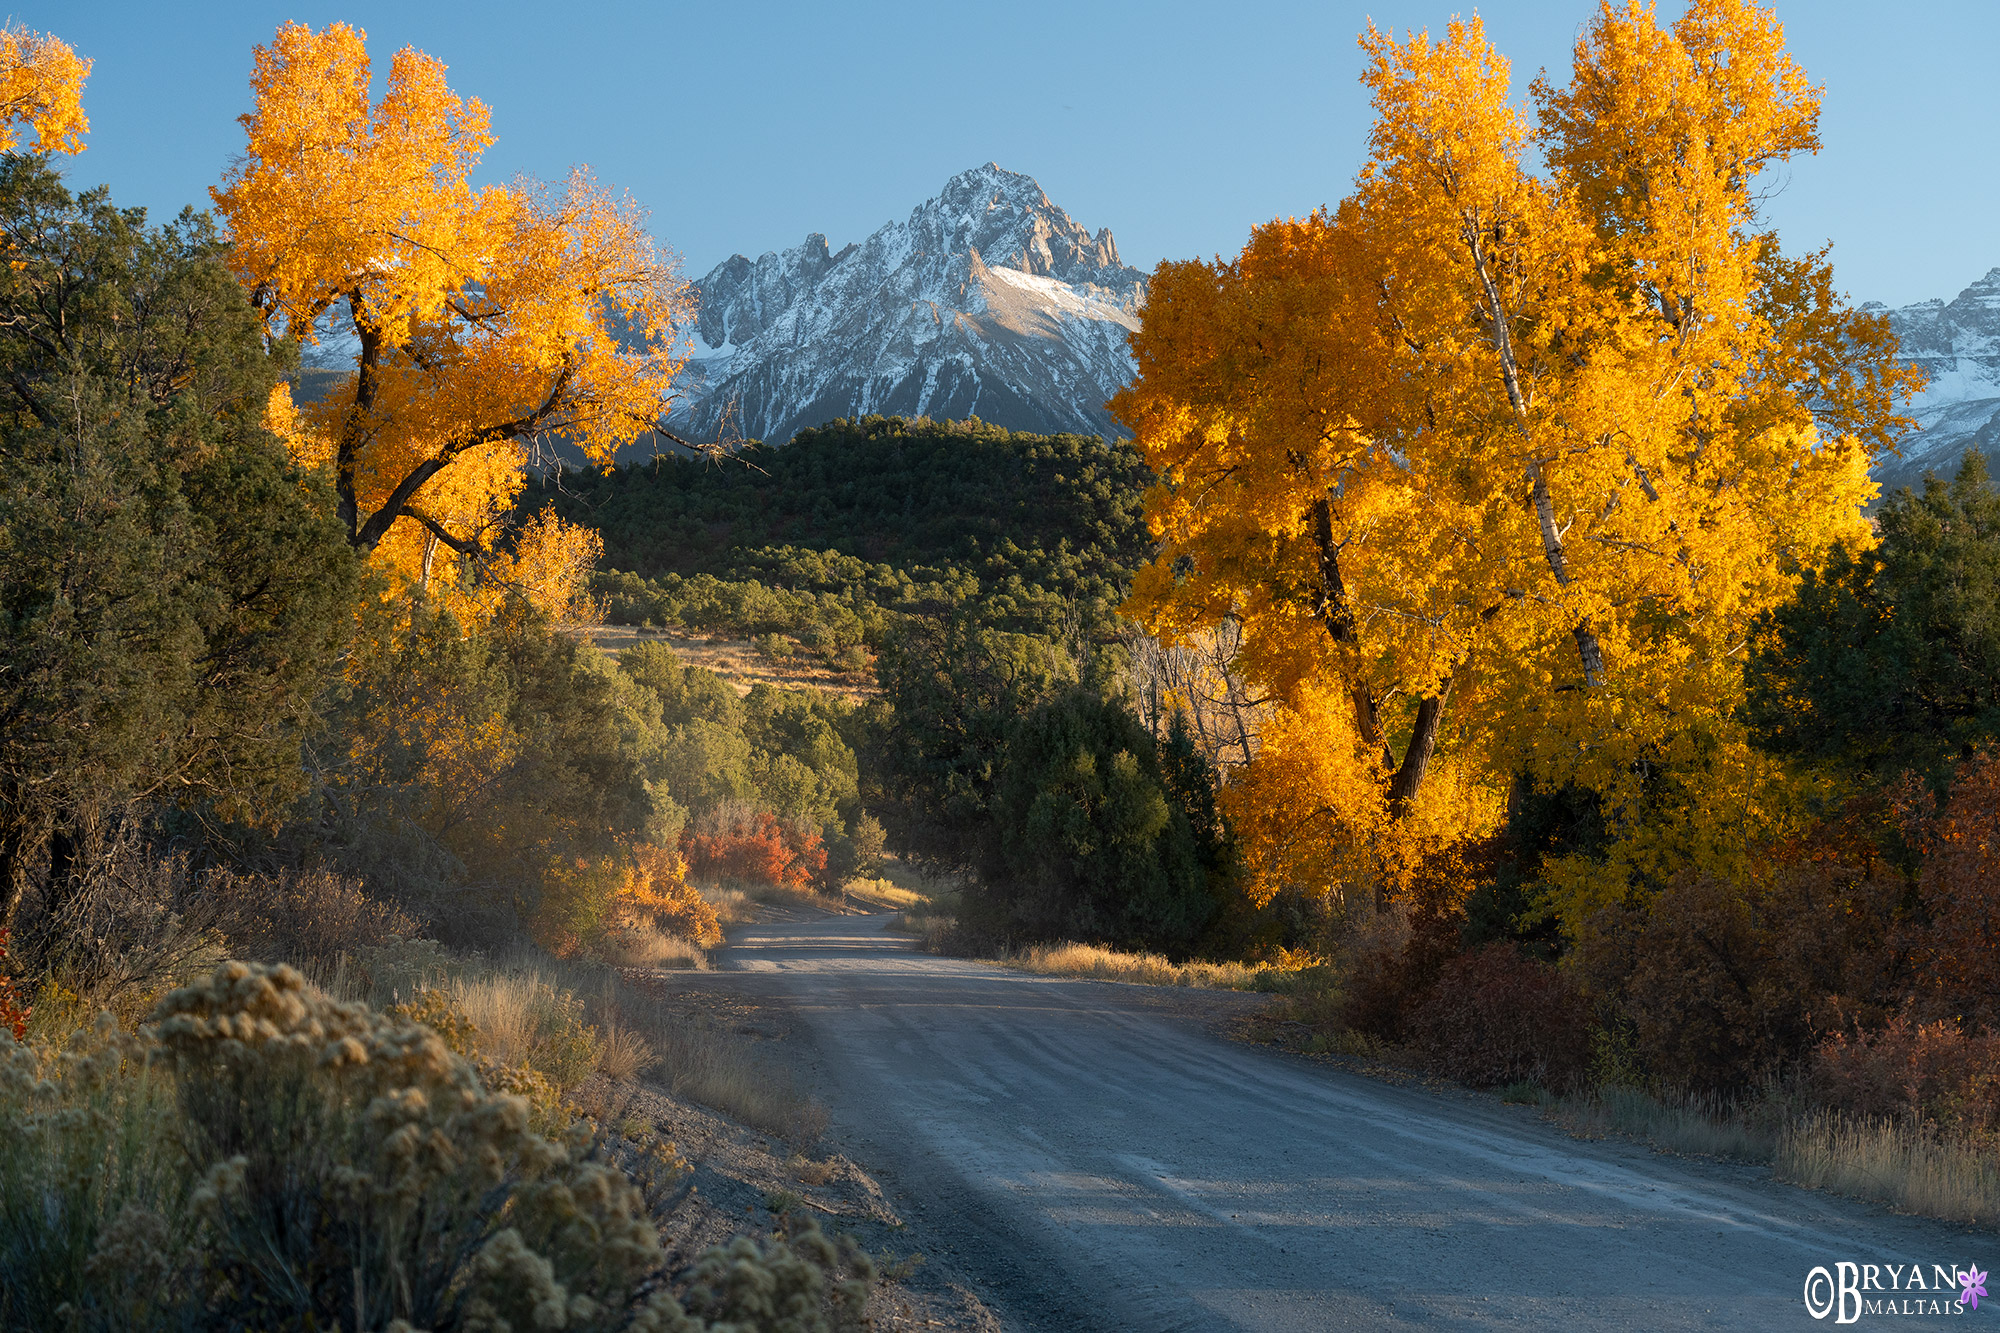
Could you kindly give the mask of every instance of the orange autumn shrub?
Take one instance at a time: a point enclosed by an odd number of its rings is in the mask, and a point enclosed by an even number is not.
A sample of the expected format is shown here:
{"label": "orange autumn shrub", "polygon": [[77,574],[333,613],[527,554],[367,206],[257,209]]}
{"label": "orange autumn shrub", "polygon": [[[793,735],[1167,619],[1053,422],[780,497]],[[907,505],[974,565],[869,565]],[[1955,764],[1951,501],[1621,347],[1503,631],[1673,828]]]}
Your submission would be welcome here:
{"label": "orange autumn shrub", "polygon": [[783,821],[769,811],[719,810],[702,821],[701,827],[683,836],[682,847],[690,873],[701,877],[809,891],[826,869],[826,850],[820,834],[809,827],[793,821]]}
{"label": "orange autumn shrub", "polygon": [[616,900],[616,916],[626,928],[645,926],[707,947],[721,942],[722,935],[714,909],[687,881],[687,860],[675,849],[649,844],[636,845]]}

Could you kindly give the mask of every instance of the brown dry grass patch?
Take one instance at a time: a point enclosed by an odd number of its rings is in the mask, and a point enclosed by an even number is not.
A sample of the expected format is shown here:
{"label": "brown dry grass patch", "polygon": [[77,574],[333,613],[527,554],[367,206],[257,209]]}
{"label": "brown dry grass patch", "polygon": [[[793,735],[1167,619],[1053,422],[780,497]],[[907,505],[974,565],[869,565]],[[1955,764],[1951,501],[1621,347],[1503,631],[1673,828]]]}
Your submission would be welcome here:
{"label": "brown dry grass patch", "polygon": [[777,663],[762,656],[749,639],[704,635],[678,629],[656,629],[600,624],[575,626],[569,630],[612,656],[643,642],[666,644],[685,665],[705,668],[724,678],[741,694],[747,695],[754,685],[761,683],[784,689],[813,689],[857,703],[880,694],[871,665],[860,672],[843,672],[799,659]]}

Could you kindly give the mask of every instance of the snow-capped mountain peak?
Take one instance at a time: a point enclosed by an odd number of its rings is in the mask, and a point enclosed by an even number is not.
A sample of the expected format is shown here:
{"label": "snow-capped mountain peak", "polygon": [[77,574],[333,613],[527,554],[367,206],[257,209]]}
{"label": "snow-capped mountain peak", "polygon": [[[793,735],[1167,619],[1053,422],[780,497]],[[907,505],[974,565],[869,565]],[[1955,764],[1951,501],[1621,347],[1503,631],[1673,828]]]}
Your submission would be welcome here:
{"label": "snow-capped mountain peak", "polygon": [[694,359],[670,427],[693,439],[713,439],[726,426],[744,437],[781,442],[803,427],[874,412],[953,418],[972,416],[1019,429],[1123,434],[1102,405],[1134,373],[1125,335],[1137,326],[1146,276],[1122,263],[1108,227],[1092,234],[1052,202],[1033,179],[990,163],[952,176],[937,196],[859,242],[832,253],[824,236],[812,233],[798,246],[752,259],[735,255],[701,279]]}
{"label": "snow-capped mountain peak", "polygon": [[1949,479],[1968,448],[1977,448],[1999,463],[2000,445],[2000,268],[1994,268],[1950,301],[1935,299],[1892,310],[1873,302],[1862,309],[1887,314],[1901,344],[1901,358],[1928,371],[1930,381],[1908,409],[1920,428],[1903,442],[1901,458],[1884,458],[1874,470],[1886,493],[1904,485],[1918,486],[1926,470]]}

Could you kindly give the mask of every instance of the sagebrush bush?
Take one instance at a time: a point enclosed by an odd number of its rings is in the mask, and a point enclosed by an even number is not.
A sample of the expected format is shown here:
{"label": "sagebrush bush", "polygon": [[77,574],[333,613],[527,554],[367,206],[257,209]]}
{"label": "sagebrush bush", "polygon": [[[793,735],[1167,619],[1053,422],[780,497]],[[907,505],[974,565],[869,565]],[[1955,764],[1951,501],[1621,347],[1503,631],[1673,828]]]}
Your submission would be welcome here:
{"label": "sagebrush bush", "polygon": [[1581,1083],[1593,1051],[1590,1007],[1568,978],[1552,965],[1524,955],[1509,942],[1497,942],[1448,960],[1410,1015],[1409,1037],[1441,1071],[1477,1087],[1531,1081],[1552,1089],[1566,1089]]}
{"label": "sagebrush bush", "polygon": [[191,1159],[211,1166],[194,1202],[204,1230],[205,1305],[246,1324],[382,1325],[400,1318],[419,1328],[595,1327],[623,1309],[637,1281],[662,1261],[659,1241],[635,1186],[580,1139],[558,1144],[531,1132],[523,1100],[482,1090],[471,1066],[426,1027],[326,999],[291,970],[234,964],[167,998],[156,1015],[158,1043],[174,1076]]}
{"label": "sagebrush bush", "polygon": [[[760,1244],[746,1237],[706,1252],[695,1264],[684,1300],[688,1312],[702,1322],[663,1326],[672,1333],[698,1333],[704,1326],[716,1333],[750,1333],[751,1329],[788,1333],[848,1333],[866,1328],[863,1314],[875,1269],[870,1257],[849,1239],[829,1240],[810,1219],[785,1235]],[[838,1274],[843,1268],[851,1275],[843,1280]]]}
{"label": "sagebrush bush", "polygon": [[[404,1016],[331,1001],[290,968],[231,963],[165,999],[145,1032],[128,1036],[108,1017],[61,1052],[0,1040],[0,1329],[360,1328],[402,1333],[546,1328],[693,1333],[712,1328],[855,1328],[872,1271],[864,1257],[809,1230],[763,1247],[750,1242],[702,1256],[686,1284],[687,1314],[666,1286],[665,1255],[648,1207],[663,1191],[629,1149],[604,1146],[577,1132],[560,1141],[535,1133],[523,1098],[489,1090],[439,1033]],[[463,1043],[470,1026],[433,1000],[417,1005]],[[686,1168],[670,1151],[659,1159],[669,1176]]]}

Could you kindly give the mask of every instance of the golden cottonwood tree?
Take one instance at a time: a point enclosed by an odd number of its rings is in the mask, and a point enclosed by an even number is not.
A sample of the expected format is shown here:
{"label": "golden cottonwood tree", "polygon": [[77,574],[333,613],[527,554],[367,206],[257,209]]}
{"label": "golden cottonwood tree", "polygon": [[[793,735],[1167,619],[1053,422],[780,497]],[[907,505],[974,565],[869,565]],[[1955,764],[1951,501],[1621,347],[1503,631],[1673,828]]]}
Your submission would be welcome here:
{"label": "golden cottonwood tree", "polygon": [[1697,0],[1671,29],[1646,4],[1604,5],[1577,47],[1569,86],[1535,85],[1535,118],[1509,100],[1508,67],[1475,22],[1453,23],[1442,41],[1363,34],[1376,119],[1358,188],[1336,211],[1259,228],[1236,263],[1162,265],[1135,346],[1141,375],[1113,404],[1162,478],[1149,505],[1163,551],[1135,588],[1129,610],[1166,637],[1234,615],[1244,626],[1243,672],[1280,706],[1261,754],[1229,795],[1265,883],[1351,878],[1358,849],[1369,874],[1390,876],[1438,840],[1477,830],[1515,774],[1599,791],[1617,822],[1647,798],[1650,772],[1703,770],[1700,798],[1652,819],[1687,846],[1691,820],[1758,817],[1754,764],[1734,719],[1748,627],[1836,542],[1867,544],[1868,461],[1893,438],[1897,395],[1913,386],[1884,323],[1842,306],[1824,253],[1790,260],[1758,225],[1754,181],[1763,166],[1816,147],[1817,94],[1786,55],[1775,19],[1743,0]]}
{"label": "golden cottonwood tree", "polygon": [[273,401],[273,420],[300,453],[330,464],[349,541],[415,580],[429,579],[437,544],[471,557],[486,554],[521,484],[531,444],[560,436],[600,462],[656,425],[683,353],[674,336],[690,292],[648,234],[636,207],[603,191],[581,170],[559,187],[530,182],[475,188],[470,176],[490,138],[486,107],[450,92],[442,63],[410,48],[395,54],[382,98],[369,102],[371,67],[361,31],[336,23],[319,32],[289,23],[256,56],[246,155],[212,196],[232,235],[236,265],[275,335],[353,349],[353,369],[333,391],[313,404]]}
{"label": "golden cottonwood tree", "polygon": [[93,62],[79,57],[71,47],[52,35],[37,34],[22,27],[0,29],[0,152],[17,150],[23,126],[35,133],[34,152],[80,153],[84,147],[82,140],[89,127],[81,105],[81,90]]}

